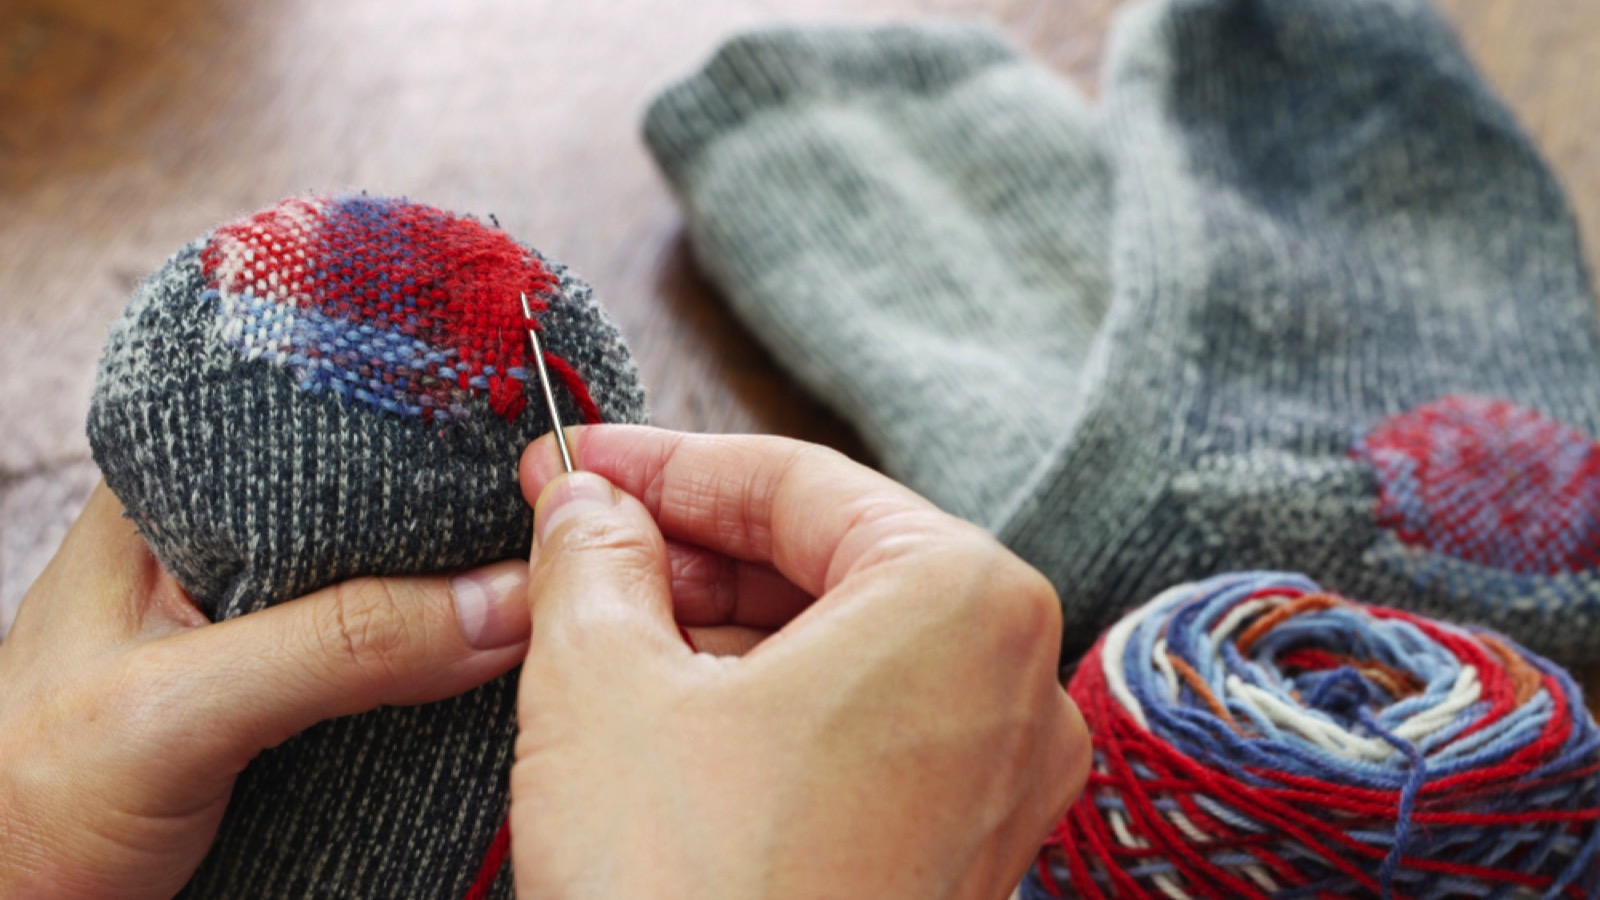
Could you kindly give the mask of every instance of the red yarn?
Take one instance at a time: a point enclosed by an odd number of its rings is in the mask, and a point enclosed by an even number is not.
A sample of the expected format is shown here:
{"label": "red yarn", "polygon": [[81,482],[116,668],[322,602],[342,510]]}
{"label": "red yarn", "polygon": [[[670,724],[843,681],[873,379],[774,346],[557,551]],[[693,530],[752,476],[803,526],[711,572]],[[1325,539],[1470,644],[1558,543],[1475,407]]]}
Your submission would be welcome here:
{"label": "red yarn", "polygon": [[[1534,734],[1520,729],[1503,757],[1454,774],[1421,778],[1414,794],[1256,764],[1228,753],[1224,766],[1202,754],[1233,746],[1206,736],[1233,733],[1242,741],[1260,741],[1260,732],[1206,695],[1220,680],[1189,682],[1175,653],[1198,653],[1192,634],[1204,633],[1232,607],[1215,606],[1183,620],[1184,632],[1145,630],[1174,642],[1156,653],[1172,667],[1164,678],[1135,671],[1132,648],[1114,670],[1126,683],[1111,684],[1104,637],[1083,659],[1068,688],[1094,734],[1095,765],[1084,794],[1056,826],[1037,861],[1029,883],[1046,895],[1092,898],[1154,896],[1152,879],[1169,878],[1191,896],[1265,898],[1270,893],[1246,871],[1255,866],[1274,894],[1331,897],[1325,885],[1344,877],[1352,889],[1376,896],[1405,896],[1380,870],[1464,879],[1489,889],[1499,885],[1545,891],[1555,888],[1563,865],[1545,865],[1515,851],[1480,859],[1423,851],[1402,841],[1397,851],[1367,836],[1403,818],[1418,835],[1478,830],[1485,835],[1534,826],[1584,843],[1600,821],[1600,804],[1580,801],[1598,773],[1592,719],[1577,719],[1576,687],[1557,669],[1491,634],[1469,632],[1402,611],[1350,603],[1328,595],[1280,587],[1240,597],[1237,603],[1273,598],[1279,601],[1272,614],[1254,613],[1256,626],[1277,627],[1276,615],[1338,603],[1373,622],[1400,620],[1476,672],[1480,691],[1472,705],[1455,714],[1462,725],[1449,740],[1461,741],[1525,711],[1532,698],[1544,694],[1551,710]],[[1400,701],[1424,690],[1416,675],[1379,660],[1354,658],[1325,646],[1279,644],[1266,664],[1313,678],[1346,669]],[[1588,875],[1560,887],[1559,896],[1586,897],[1596,873],[1590,847]],[[1219,577],[1178,598],[1221,596],[1228,582]],[[1520,806],[1506,797],[1557,797],[1564,792],[1572,800]],[[1253,659],[1248,628],[1233,645],[1242,658]],[[1148,621],[1170,625],[1175,604]]]}
{"label": "red yarn", "polygon": [[[510,819],[508,815],[499,828],[487,853],[481,864],[477,875],[464,900],[484,900],[488,895],[507,859],[510,847]],[[684,642],[693,651],[699,651],[687,630],[680,625],[676,627]],[[587,398],[586,390],[583,397]]]}
{"label": "red yarn", "polygon": [[1372,463],[1377,475],[1377,518],[1380,525],[1405,543],[1479,565],[1525,574],[1555,575],[1600,567],[1600,444],[1575,428],[1508,401],[1452,394],[1382,421],[1352,451],[1354,456]]}
{"label": "red yarn", "polygon": [[510,847],[510,820],[509,815],[502,822],[484,858],[473,883],[465,896],[464,900],[484,900],[489,893],[507,859]]}
{"label": "red yarn", "polygon": [[544,356],[548,367],[554,370],[567,388],[584,417],[586,424],[599,424],[602,420],[601,413],[591,396],[583,379],[570,364],[560,357],[547,351]]}
{"label": "red yarn", "polygon": [[[534,311],[542,311],[558,289],[557,279],[538,257],[498,230],[473,220],[403,200],[357,197],[292,199],[216,230],[201,251],[202,269],[215,296],[225,341],[247,357],[287,367],[303,389],[333,391],[393,413],[431,420],[467,415],[469,398],[483,393],[492,412],[511,422],[526,406],[527,327],[539,327],[523,317],[520,298],[526,295]],[[600,414],[580,376],[563,360],[547,352],[547,363],[561,376],[588,423],[600,422]]]}

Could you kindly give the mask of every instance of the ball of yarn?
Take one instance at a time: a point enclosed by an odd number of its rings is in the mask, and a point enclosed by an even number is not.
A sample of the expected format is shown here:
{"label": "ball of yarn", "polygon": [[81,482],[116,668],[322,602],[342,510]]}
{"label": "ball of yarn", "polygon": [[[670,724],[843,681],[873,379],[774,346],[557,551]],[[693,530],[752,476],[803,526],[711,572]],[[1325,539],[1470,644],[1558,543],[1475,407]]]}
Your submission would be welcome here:
{"label": "ball of yarn", "polygon": [[1257,572],[1225,575],[1169,589],[1113,626],[1083,660],[1068,687],[1094,734],[1094,764],[1087,788],[1047,841],[1023,888],[1026,897],[1596,897],[1600,887],[1600,732],[1566,672],[1502,637],[1336,596],[1299,574]]}

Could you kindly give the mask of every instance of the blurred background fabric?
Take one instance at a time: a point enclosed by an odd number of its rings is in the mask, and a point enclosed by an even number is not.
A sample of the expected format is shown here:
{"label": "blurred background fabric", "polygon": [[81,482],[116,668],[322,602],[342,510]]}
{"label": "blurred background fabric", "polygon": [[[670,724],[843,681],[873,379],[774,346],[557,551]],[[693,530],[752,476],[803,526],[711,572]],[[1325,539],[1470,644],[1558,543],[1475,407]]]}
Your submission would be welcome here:
{"label": "blurred background fabric", "polygon": [[[445,0],[252,3],[247,0],[0,0],[0,440],[0,634],[98,478],[83,431],[90,390],[104,333],[136,283],[177,249],[214,225],[292,194],[365,189],[495,219],[512,234],[562,259],[589,280],[624,332],[639,362],[658,425],[688,430],[773,432],[825,443],[862,457],[858,439],[789,381],[724,308],[690,261],[677,208],[645,151],[638,133],[645,103],[737,31],[775,22],[877,21],[931,16],[987,19],[1039,59],[1093,92],[1106,29],[1121,0],[625,0],[592,4],[497,0],[463,5]],[[1600,256],[1600,108],[1592,102],[1593,73],[1600,70],[1600,4],[1552,0],[1439,0],[1479,66],[1511,106],[1558,174],[1578,214],[1591,270]]]}

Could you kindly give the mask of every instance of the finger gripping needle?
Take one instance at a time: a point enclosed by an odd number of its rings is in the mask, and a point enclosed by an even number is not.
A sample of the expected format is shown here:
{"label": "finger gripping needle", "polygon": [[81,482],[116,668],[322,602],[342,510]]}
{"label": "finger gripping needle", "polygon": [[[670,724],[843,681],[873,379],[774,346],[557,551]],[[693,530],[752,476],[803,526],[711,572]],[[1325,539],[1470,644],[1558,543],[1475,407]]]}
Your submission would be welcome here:
{"label": "finger gripping needle", "polygon": [[559,450],[565,472],[571,473],[575,470],[569,446],[564,431],[544,357],[544,351],[537,330],[532,327],[533,315],[526,294],[521,293],[521,303],[525,318],[530,324],[527,330],[532,344],[534,361],[541,390],[545,399],[557,445]]}

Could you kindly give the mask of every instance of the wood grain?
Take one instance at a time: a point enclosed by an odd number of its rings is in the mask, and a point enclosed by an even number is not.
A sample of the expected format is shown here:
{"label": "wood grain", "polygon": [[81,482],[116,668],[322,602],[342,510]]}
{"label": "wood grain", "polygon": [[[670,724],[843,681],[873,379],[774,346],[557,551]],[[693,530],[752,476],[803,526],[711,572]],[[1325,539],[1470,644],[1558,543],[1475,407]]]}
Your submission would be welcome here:
{"label": "wood grain", "polygon": [[[298,192],[355,189],[411,196],[449,209],[497,216],[503,226],[586,275],[617,319],[638,357],[658,424],[685,430],[780,432],[862,453],[850,430],[795,387],[722,306],[689,258],[679,213],[637,138],[647,100],[735,31],[771,22],[866,20],[925,15],[986,17],[1092,93],[1108,21],[1122,0],[617,0],[561,4],[554,0],[259,2],[247,0],[7,0],[0,8],[0,336],[0,512],[0,619],[39,568],[77,502],[88,450],[81,429],[102,334],[138,279],[209,226]],[[1593,73],[1600,70],[1600,4],[1552,0],[1446,0],[1441,4],[1490,78],[1514,107],[1566,184],[1583,226],[1588,259],[1600,260],[1600,106],[1592,102]]]}

